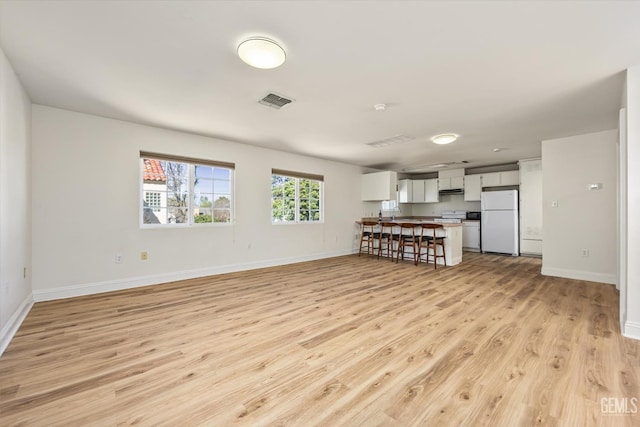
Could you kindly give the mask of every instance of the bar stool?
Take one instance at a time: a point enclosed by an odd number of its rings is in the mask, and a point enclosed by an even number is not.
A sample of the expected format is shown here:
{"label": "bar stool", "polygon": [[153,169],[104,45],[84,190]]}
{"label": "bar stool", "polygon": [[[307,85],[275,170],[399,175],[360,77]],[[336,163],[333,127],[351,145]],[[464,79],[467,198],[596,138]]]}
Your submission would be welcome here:
{"label": "bar stool", "polygon": [[375,228],[380,224],[376,221],[361,221],[361,231],[360,244],[358,256],[363,252],[363,245],[365,245],[367,255],[368,254],[374,254],[375,248],[375,241],[380,239],[380,233],[375,231]]}
{"label": "bar stool", "polygon": [[398,224],[394,222],[382,222],[381,227],[380,240],[378,248],[378,258],[381,256],[383,249],[386,251],[386,256],[390,256],[393,262],[394,257],[394,253],[397,253],[397,249],[394,246],[394,242],[399,242],[400,234],[394,234],[393,232],[395,227],[398,227]]}
{"label": "bar stool", "polygon": [[396,264],[401,256],[403,261],[407,246],[412,248],[412,255],[414,260],[414,264],[417,265],[420,242],[421,237],[418,231],[420,224],[412,223],[400,223],[400,232],[398,248],[398,253],[396,259]]}
{"label": "bar stool", "polygon": [[[426,256],[424,260],[428,265],[430,256],[432,257],[435,270],[437,267],[437,258],[442,258],[446,267],[445,241],[446,236],[437,236],[437,230],[445,228],[440,224],[423,224],[418,252],[417,262],[422,261],[422,255]],[[441,247],[441,255],[438,255],[438,247]],[[422,248],[427,249],[423,255]]]}

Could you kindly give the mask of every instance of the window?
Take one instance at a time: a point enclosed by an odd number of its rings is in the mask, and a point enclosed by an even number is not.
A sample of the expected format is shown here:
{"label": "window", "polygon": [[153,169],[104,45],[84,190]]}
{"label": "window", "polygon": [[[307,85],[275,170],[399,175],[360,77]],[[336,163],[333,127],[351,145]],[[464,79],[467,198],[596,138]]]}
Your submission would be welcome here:
{"label": "window", "polygon": [[171,157],[160,154],[141,152],[142,184],[142,224],[183,224],[188,225],[199,224],[228,223],[232,222],[233,182],[234,164],[179,157]]}
{"label": "window", "polygon": [[322,176],[272,169],[272,222],[276,223],[299,222],[318,222],[322,221],[322,196],[323,178]]}

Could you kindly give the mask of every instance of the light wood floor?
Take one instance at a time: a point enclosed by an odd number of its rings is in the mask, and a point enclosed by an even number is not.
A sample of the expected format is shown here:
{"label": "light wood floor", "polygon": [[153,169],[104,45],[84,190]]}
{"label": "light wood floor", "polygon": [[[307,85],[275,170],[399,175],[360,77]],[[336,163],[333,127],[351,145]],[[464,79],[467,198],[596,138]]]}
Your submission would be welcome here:
{"label": "light wood floor", "polygon": [[504,257],[465,253],[463,263],[455,267],[437,268],[351,256],[184,281],[126,291],[36,304],[0,360],[0,425],[186,425],[399,426],[640,425],[640,414],[613,415],[602,412],[601,398],[640,398],[640,343],[620,336],[618,316],[618,294],[611,285],[540,276],[540,259]]}

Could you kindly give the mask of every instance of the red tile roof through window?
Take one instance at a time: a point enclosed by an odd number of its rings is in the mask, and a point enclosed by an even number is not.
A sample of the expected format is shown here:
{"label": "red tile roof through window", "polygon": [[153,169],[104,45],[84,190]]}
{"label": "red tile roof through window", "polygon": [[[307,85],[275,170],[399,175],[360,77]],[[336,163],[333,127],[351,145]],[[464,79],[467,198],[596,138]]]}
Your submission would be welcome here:
{"label": "red tile roof through window", "polygon": [[154,159],[144,159],[144,164],[143,177],[144,181],[153,181],[166,182],[166,176],[162,166],[161,161]]}

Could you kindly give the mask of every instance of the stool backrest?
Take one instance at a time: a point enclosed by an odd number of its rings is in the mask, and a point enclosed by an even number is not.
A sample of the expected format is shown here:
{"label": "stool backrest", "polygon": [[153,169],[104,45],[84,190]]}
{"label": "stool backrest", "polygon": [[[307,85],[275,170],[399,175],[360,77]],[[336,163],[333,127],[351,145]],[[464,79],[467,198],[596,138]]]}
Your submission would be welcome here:
{"label": "stool backrest", "polygon": [[375,228],[375,227],[379,225],[379,222],[375,221],[372,221],[366,220],[361,222],[362,226],[362,233],[366,232],[373,233]]}
{"label": "stool backrest", "polygon": [[388,233],[392,234],[393,233],[393,229],[394,227],[398,227],[399,224],[398,224],[394,222],[382,222],[381,225],[381,232],[384,233]]}
{"label": "stool backrest", "polygon": [[427,224],[422,224],[421,236],[423,239],[427,237],[431,237],[435,239],[436,235],[436,231],[439,229],[443,229],[444,228],[441,224],[437,224],[425,223]]}
{"label": "stool backrest", "polygon": [[419,237],[418,230],[420,226],[420,224],[416,223],[399,223],[400,227],[400,234],[404,236],[409,236],[415,238],[415,237]]}

